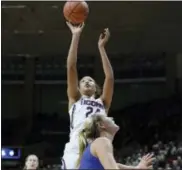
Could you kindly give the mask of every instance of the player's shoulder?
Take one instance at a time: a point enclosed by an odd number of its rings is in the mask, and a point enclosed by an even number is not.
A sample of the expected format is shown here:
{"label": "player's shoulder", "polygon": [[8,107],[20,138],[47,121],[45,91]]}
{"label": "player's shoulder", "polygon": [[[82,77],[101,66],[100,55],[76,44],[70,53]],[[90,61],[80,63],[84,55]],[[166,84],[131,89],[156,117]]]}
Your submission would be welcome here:
{"label": "player's shoulder", "polygon": [[103,102],[100,96],[99,98],[95,98],[96,101],[102,103],[103,105]]}
{"label": "player's shoulder", "polygon": [[111,142],[108,138],[104,137],[100,137],[96,139],[95,139],[94,143],[93,141],[94,145],[99,146],[110,146],[111,144]]}
{"label": "player's shoulder", "polygon": [[77,100],[73,103],[72,104],[70,108],[71,109],[75,107],[75,106],[80,104],[81,98]]}
{"label": "player's shoulder", "polygon": [[107,152],[113,152],[113,149],[111,141],[105,137],[100,137],[98,138],[92,143],[91,147],[91,151],[93,154],[93,155],[97,156],[98,154],[102,154],[101,155],[106,153]]}

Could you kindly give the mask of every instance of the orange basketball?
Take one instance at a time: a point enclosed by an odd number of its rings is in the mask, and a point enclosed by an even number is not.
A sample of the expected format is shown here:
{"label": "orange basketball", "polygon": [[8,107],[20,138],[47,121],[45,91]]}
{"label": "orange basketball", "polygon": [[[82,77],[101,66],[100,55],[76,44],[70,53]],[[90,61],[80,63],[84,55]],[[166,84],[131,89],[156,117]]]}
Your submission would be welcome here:
{"label": "orange basketball", "polygon": [[70,0],[66,2],[64,6],[63,11],[64,16],[66,19],[68,21],[74,24],[79,24],[85,21],[87,17],[89,12],[89,8],[87,3],[83,0],[73,1],[75,0]]}

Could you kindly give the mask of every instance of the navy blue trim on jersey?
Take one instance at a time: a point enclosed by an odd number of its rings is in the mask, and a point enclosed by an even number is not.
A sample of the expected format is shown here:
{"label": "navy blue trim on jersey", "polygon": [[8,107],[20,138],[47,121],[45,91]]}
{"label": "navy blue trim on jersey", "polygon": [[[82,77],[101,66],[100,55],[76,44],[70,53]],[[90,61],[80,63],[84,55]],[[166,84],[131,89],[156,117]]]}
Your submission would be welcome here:
{"label": "navy blue trim on jersey", "polygon": [[76,109],[76,105],[74,103],[72,110],[70,122],[70,126],[72,130],[73,129],[73,125],[74,115]]}
{"label": "navy blue trim on jersey", "polygon": [[65,160],[62,158],[61,160],[62,164],[61,168],[62,170],[66,170],[67,168],[66,167]]}

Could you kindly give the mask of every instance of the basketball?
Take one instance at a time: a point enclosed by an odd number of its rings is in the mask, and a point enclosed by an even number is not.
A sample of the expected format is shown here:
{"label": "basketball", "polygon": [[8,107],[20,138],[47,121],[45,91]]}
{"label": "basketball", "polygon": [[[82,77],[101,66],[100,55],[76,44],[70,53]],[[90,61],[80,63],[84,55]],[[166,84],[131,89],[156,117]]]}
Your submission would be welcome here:
{"label": "basketball", "polygon": [[87,3],[83,0],[76,1],[70,0],[71,1],[67,1],[64,6],[63,11],[64,16],[66,19],[68,21],[74,24],[79,24],[85,21],[87,17],[89,12],[89,8]]}

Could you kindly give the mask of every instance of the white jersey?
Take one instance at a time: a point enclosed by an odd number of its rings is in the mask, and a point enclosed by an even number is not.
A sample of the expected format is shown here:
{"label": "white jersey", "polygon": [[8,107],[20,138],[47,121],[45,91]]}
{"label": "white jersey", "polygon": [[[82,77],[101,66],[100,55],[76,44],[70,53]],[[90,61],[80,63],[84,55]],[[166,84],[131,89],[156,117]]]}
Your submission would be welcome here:
{"label": "white jersey", "polygon": [[79,153],[79,139],[78,137],[79,133],[83,128],[84,122],[86,119],[88,117],[92,115],[97,113],[104,114],[106,113],[105,110],[102,100],[100,98],[96,99],[92,97],[90,98],[83,96],[75,103],[74,103],[69,112],[70,120],[70,139],[68,143],[66,145],[64,153],[67,154],[65,153],[71,152],[77,154]]}

